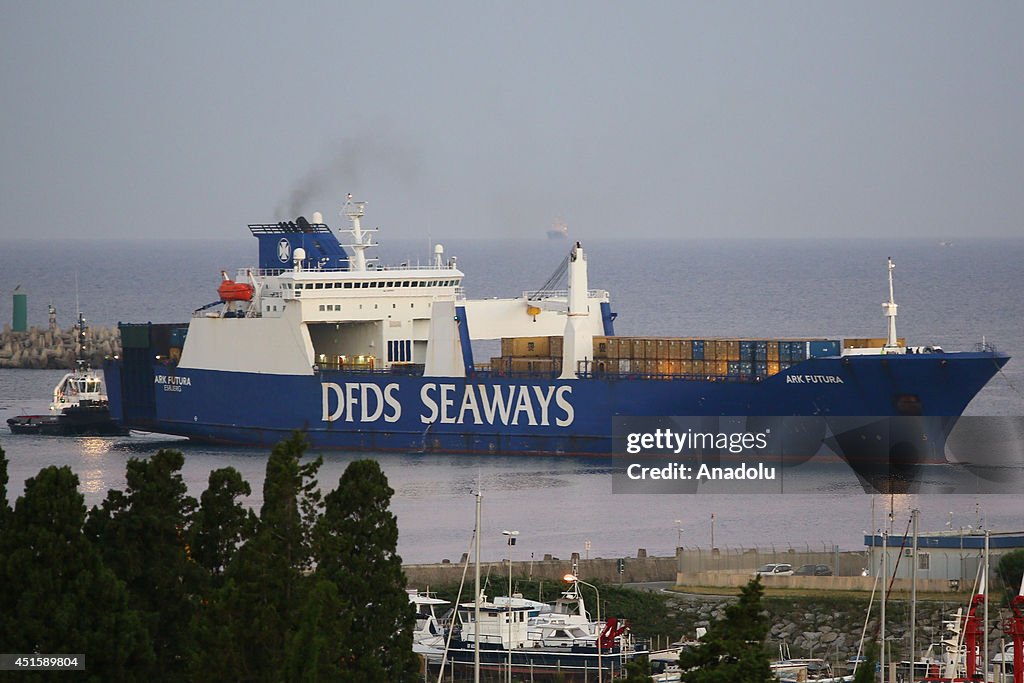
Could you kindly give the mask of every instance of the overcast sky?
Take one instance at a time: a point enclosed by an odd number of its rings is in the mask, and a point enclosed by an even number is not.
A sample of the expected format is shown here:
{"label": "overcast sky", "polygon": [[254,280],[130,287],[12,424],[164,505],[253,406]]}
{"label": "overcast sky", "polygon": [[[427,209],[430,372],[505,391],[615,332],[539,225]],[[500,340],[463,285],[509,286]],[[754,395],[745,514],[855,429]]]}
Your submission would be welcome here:
{"label": "overcast sky", "polygon": [[3,97],[0,157],[0,236],[225,237],[245,235],[245,225],[321,210],[332,225],[346,192],[369,201],[369,221],[395,236],[537,236],[561,217],[576,237],[646,236],[727,237],[897,236],[930,238],[1024,235],[1024,2],[1009,2],[352,2],[71,2],[0,0],[0,81]]}

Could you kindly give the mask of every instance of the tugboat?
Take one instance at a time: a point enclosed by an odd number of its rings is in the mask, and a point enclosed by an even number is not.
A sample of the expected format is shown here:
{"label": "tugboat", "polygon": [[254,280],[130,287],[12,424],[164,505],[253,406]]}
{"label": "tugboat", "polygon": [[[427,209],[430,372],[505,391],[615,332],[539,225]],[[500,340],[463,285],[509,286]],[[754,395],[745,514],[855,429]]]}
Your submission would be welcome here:
{"label": "tugboat", "polygon": [[88,362],[83,359],[86,334],[85,320],[79,312],[78,325],[78,355],[75,369],[63,376],[54,389],[50,413],[39,415],[20,415],[6,420],[12,433],[55,436],[78,436],[89,435],[108,436],[127,435],[129,431],[114,422],[109,407],[102,376],[88,366]]}

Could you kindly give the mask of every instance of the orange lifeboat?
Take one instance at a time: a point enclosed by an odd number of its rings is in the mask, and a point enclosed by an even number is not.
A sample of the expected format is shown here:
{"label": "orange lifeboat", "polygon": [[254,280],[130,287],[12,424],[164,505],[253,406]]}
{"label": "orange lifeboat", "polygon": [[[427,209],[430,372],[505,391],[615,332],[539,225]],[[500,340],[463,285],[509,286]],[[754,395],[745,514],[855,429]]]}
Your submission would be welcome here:
{"label": "orange lifeboat", "polygon": [[254,292],[254,288],[251,284],[235,282],[227,277],[226,273],[222,272],[223,280],[219,286],[218,291],[221,301],[251,301]]}

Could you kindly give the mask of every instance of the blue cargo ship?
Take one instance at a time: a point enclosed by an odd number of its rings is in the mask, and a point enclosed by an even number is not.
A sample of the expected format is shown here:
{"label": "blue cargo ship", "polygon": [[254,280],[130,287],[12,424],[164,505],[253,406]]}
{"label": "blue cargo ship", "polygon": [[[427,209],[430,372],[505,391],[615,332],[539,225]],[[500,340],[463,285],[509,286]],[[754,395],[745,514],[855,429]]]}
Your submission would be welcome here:
{"label": "blue cargo ship", "polygon": [[[576,242],[560,269],[566,289],[547,288],[504,299],[467,299],[458,263],[437,244],[429,266],[383,266],[368,256],[375,231],[361,227],[366,205],[350,198],[341,212],[350,222],[345,245],[316,213],[310,220],[248,226],[259,242],[259,265],[222,280],[217,301],[197,309],[186,324],[121,324],[122,354],[104,364],[111,412],[122,426],[209,442],[266,447],[301,428],[314,447],[356,450],[605,455],[611,453],[614,416],[934,416],[955,418],[1009,359],[988,346],[967,352],[947,352],[935,346],[909,346],[897,337],[890,262],[890,299],[883,305],[889,336],[873,340],[617,338],[609,293],[588,288],[586,253]],[[501,357],[474,359],[473,341],[502,340]]]}

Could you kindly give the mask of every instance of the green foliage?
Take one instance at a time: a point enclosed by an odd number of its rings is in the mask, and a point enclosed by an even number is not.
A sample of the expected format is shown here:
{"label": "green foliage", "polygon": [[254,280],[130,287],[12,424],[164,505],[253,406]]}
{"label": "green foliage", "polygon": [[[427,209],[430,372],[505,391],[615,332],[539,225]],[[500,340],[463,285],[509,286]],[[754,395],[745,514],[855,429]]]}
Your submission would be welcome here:
{"label": "green foliage", "polygon": [[1004,585],[1004,594],[1007,605],[1018,593],[1021,587],[1022,575],[1024,575],[1024,550],[1015,550],[1002,556],[997,566],[997,573]]}
{"label": "green foliage", "polygon": [[318,500],[316,475],[321,459],[304,465],[300,462],[306,447],[305,439],[298,433],[275,446],[268,460],[264,485],[264,501],[255,535],[239,549],[224,573],[225,583],[199,611],[194,627],[196,633],[210,640],[200,640],[191,659],[192,678],[198,680],[225,680],[211,672],[222,672],[230,677],[250,681],[278,681],[283,679],[288,635],[295,631],[306,596],[304,576],[311,568],[310,540],[312,520],[305,517],[300,510],[315,510]]}
{"label": "green foliage", "polygon": [[309,590],[299,615],[298,626],[294,636],[288,644],[285,666],[285,678],[290,681],[325,681],[356,680],[346,675],[345,663],[348,656],[348,644],[350,619],[336,585],[330,581],[317,578]]}
{"label": "green foliage", "polygon": [[877,675],[878,656],[879,652],[878,644],[872,640],[867,642],[864,652],[866,660],[858,665],[854,676],[853,683],[875,683]]}
{"label": "green foliage", "polygon": [[207,490],[201,495],[200,504],[192,528],[192,558],[217,579],[221,578],[240,546],[254,535],[258,520],[255,514],[241,503],[239,499],[251,494],[251,487],[233,467],[211,471]]}
{"label": "green foliage", "polygon": [[[124,491],[113,490],[87,515],[77,479],[68,468],[47,468],[26,483],[26,491],[12,511],[6,503],[7,459],[0,451],[0,652],[86,653],[86,681],[293,681],[410,682],[418,680],[418,660],[412,653],[411,634],[414,622],[397,547],[397,521],[388,509],[393,492],[376,462],[359,460],[346,469],[336,490],[322,499],[315,479],[322,459],[301,462],[307,445],[300,433],[276,446],[267,462],[263,506],[258,519],[241,501],[252,489],[231,467],[212,472],[200,504],[190,497],[180,474],[184,455],[163,449],[147,460],[129,460]],[[41,672],[39,680],[62,680],[67,674]]]}
{"label": "green foliage", "polygon": [[626,664],[625,670],[626,676],[623,678],[616,678],[615,683],[650,683],[651,677],[651,669],[649,661],[646,657],[639,657]]}
{"label": "green foliage", "polygon": [[[137,672],[153,663],[154,658],[145,629],[137,613],[130,609],[126,588],[103,563],[99,554],[81,532],[86,515],[83,497],[77,490],[78,480],[68,467],[48,467],[26,482],[24,495],[19,498],[7,523],[0,527],[0,586],[0,651],[12,653],[84,653],[87,657],[87,673],[80,677],[88,681],[135,680]],[[55,680],[67,674],[57,673],[39,673],[36,678]]]}
{"label": "green foliage", "polygon": [[0,529],[3,529],[2,524],[6,516],[9,512],[10,508],[7,497],[7,484],[9,480],[8,471],[8,461],[1,445],[0,448]]}
{"label": "green foliage", "polygon": [[333,583],[346,610],[344,666],[343,680],[386,683],[417,680],[418,663],[412,652],[412,631],[415,615],[405,590],[406,582],[400,559],[396,552],[398,537],[397,521],[388,508],[393,491],[376,461],[360,459],[348,465],[336,489],[325,497],[325,512],[315,529],[315,545],[318,579]]}
{"label": "green foliage", "polygon": [[763,588],[759,578],[755,578],[741,589],[739,601],[726,607],[724,618],[711,624],[699,645],[682,653],[679,664],[681,669],[685,671],[687,683],[765,683],[771,680],[769,661],[764,649],[764,642],[770,627],[767,615],[763,610],[761,603]]}
{"label": "green foliage", "polygon": [[187,488],[180,474],[185,459],[181,452],[161,449],[148,460],[130,459],[127,466],[125,493],[111,490],[101,506],[92,510],[85,529],[102,554],[106,564],[127,586],[131,606],[144,614],[158,665],[149,675],[164,680],[180,679],[184,672],[192,645],[190,625],[202,580],[202,570],[188,556],[187,530],[197,502],[187,495]]}

